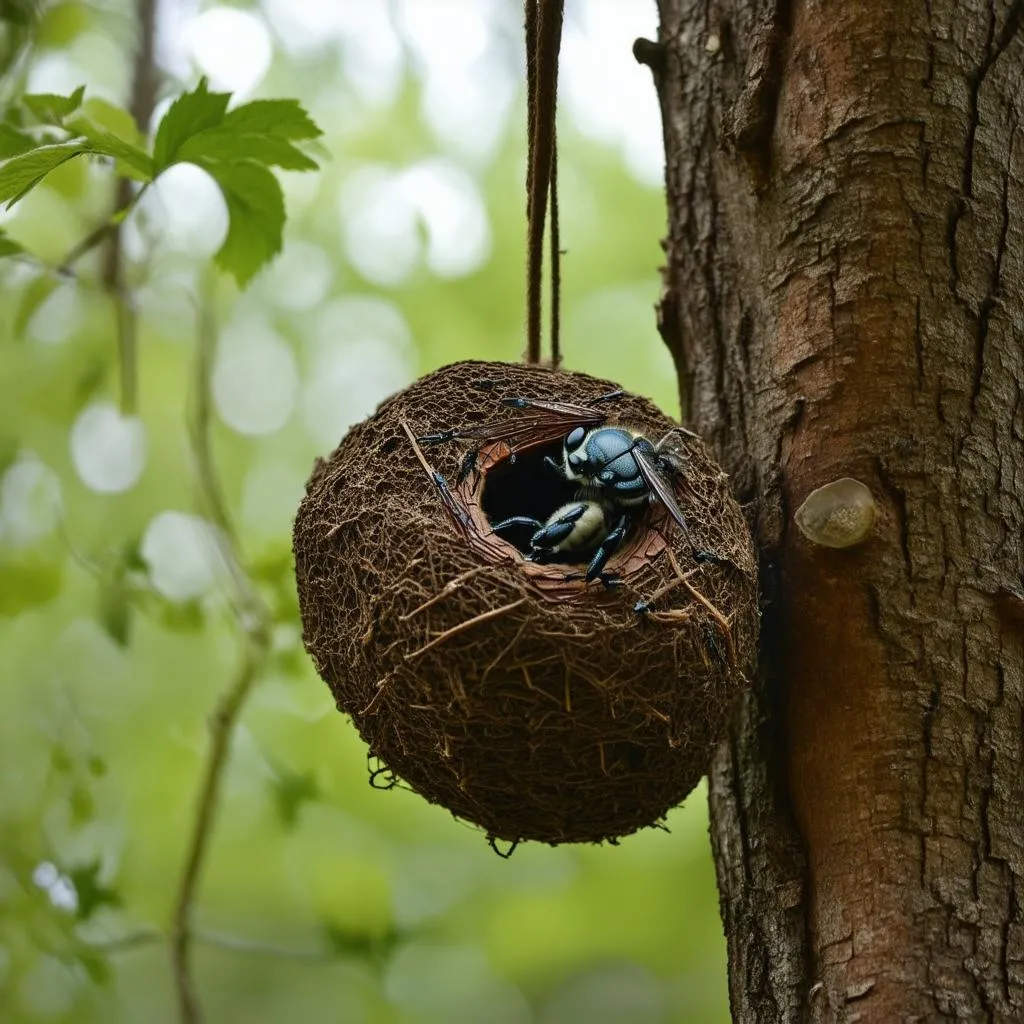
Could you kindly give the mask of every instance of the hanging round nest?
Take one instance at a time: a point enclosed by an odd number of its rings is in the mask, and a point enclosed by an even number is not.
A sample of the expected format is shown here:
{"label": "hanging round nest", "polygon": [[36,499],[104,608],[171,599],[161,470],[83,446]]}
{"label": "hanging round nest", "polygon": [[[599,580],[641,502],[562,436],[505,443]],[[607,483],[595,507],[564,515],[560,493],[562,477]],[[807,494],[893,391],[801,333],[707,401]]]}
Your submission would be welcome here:
{"label": "hanging round nest", "polygon": [[[318,460],[295,522],[294,549],[305,643],[321,675],[388,775],[505,841],[603,841],[658,823],[698,782],[754,661],[758,624],[755,556],[748,530],[723,474],[700,441],[686,435],[646,399],[625,393],[597,405],[608,424],[625,425],[656,441],[664,436],[680,470],[670,485],[690,527],[694,545],[658,502],[645,506],[606,567],[616,587],[580,579],[587,565],[541,564],[525,559],[529,539],[491,525],[514,515],[545,519],[574,496],[574,489],[544,458],[561,462],[562,438],[486,443],[475,454],[471,440],[429,445],[416,438],[529,414],[501,403],[510,397],[587,406],[616,389],[610,381],[538,367],[474,361],[450,365],[418,381],[350,431],[327,461]],[[693,547],[714,557],[696,561]]]}

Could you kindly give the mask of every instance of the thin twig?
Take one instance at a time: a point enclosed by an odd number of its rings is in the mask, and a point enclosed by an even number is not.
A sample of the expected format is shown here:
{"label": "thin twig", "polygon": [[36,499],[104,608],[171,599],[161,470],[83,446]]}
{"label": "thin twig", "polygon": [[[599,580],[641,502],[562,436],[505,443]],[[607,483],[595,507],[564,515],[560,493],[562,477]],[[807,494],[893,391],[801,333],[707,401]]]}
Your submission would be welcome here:
{"label": "thin twig", "polygon": [[[126,289],[125,261],[122,243],[122,226],[124,217],[142,193],[135,193],[131,179],[122,176],[117,183],[110,225],[109,244],[105,254],[102,279],[117,308],[117,327],[122,412],[127,416],[135,413],[137,400],[137,311],[134,299]],[[136,0],[137,35],[129,110],[140,131],[146,132],[156,104],[157,81],[155,60],[156,0]]]}
{"label": "thin twig", "polygon": [[467,570],[446,583],[441,589],[431,597],[409,612],[399,616],[399,621],[407,621],[436,604],[459,589],[468,579],[480,572],[490,568],[490,566],[482,565]]}
{"label": "thin twig", "polygon": [[495,619],[524,604],[528,600],[524,597],[501,607],[484,612],[448,629],[420,648],[415,651],[405,655],[405,660],[411,660],[421,655],[427,651],[481,623]]}
{"label": "thin twig", "polygon": [[725,638],[728,650],[728,658],[730,667],[735,669],[738,663],[734,640],[728,619],[719,611],[717,607],[696,589],[692,586],[687,577],[682,571],[672,549],[667,548],[670,563],[683,585],[695,600],[699,602],[709,613],[714,618]]}
{"label": "thin twig", "polygon": [[211,378],[212,354],[216,336],[211,291],[207,287],[201,300],[197,344],[195,391],[190,427],[190,435],[200,491],[208,513],[219,528],[217,542],[237,591],[232,605],[244,642],[241,662],[232,683],[221,697],[210,723],[210,744],[177,893],[171,929],[171,957],[179,1004],[179,1016],[183,1024],[198,1024],[203,1016],[190,974],[190,949],[194,937],[190,922],[205,857],[210,841],[233,732],[245,703],[267,660],[271,617],[243,567],[238,540],[221,489],[212,454],[210,435],[212,419]]}

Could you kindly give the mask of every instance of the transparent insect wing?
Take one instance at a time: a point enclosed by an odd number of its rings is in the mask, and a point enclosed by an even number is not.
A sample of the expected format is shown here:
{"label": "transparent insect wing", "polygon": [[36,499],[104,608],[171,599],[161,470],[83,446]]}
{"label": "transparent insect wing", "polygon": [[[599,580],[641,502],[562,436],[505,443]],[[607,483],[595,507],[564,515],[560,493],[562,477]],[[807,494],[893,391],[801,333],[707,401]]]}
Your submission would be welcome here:
{"label": "transparent insect wing", "polygon": [[688,534],[689,528],[684,515],[677,502],[672,485],[665,477],[658,466],[657,457],[651,448],[638,446],[633,453],[639,468],[648,486],[657,499],[664,505],[677,524]]}

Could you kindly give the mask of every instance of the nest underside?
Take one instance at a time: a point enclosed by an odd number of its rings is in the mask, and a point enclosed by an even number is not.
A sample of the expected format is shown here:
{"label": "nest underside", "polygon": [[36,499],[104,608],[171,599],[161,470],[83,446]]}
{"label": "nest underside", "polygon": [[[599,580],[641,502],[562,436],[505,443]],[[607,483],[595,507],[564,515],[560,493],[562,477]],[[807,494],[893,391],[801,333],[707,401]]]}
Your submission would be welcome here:
{"label": "nest underside", "polygon": [[[418,381],[349,433],[330,458],[315,469],[295,525],[295,551],[305,643],[341,709],[351,716],[373,755],[420,794],[505,840],[602,841],[658,822],[698,783],[752,663],[758,629],[755,564],[749,533],[721,473],[698,440],[683,444],[686,484],[677,494],[699,548],[715,553],[717,562],[697,565],[683,533],[653,508],[608,567],[624,576],[622,587],[564,581],[567,567],[530,565],[511,543],[484,533],[472,543],[445,509],[406,429],[414,436],[517,414],[497,401],[512,396],[586,404],[616,387],[610,382],[540,368],[464,362]],[[674,425],[646,400],[627,394],[608,409],[609,422],[629,424],[656,440]],[[468,445],[454,443],[421,450],[433,468],[454,482]],[[634,610],[638,602],[650,602],[644,615]]]}

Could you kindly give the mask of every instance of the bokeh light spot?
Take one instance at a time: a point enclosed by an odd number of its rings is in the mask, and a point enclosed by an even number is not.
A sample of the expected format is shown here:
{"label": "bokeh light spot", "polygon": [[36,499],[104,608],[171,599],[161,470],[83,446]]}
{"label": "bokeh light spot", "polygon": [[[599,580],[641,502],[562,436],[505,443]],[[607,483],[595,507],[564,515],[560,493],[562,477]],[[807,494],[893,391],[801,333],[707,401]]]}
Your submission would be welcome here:
{"label": "bokeh light spot", "polygon": [[262,80],[269,68],[273,54],[270,34],[265,22],[260,16],[238,8],[218,6],[205,10],[187,24],[184,31],[184,42],[198,68],[208,76],[213,87],[245,96],[251,93]]}
{"label": "bokeh light spot", "polygon": [[70,439],[72,460],[79,477],[88,488],[101,493],[118,493],[128,490],[138,481],[146,462],[146,438],[145,429],[139,417],[123,415],[112,402],[97,402],[87,407],[80,413],[72,427]]}
{"label": "bokeh light spot", "polygon": [[228,328],[221,335],[213,374],[212,389],[219,416],[231,428],[242,434],[260,436],[273,433],[285,425],[292,413],[298,381],[298,373],[293,352],[288,344],[263,323],[253,320]]}
{"label": "bokeh light spot", "polygon": [[220,559],[213,525],[200,517],[174,510],[168,510],[160,513],[152,519],[146,529],[140,547],[141,556],[148,566],[150,581],[154,589],[169,600],[181,602],[197,599],[211,589],[217,578]]}
{"label": "bokeh light spot", "polygon": [[0,480],[0,535],[6,543],[16,546],[25,546],[53,531],[57,524],[61,507],[61,483],[56,473],[34,456],[28,455],[20,458],[9,468]]}

